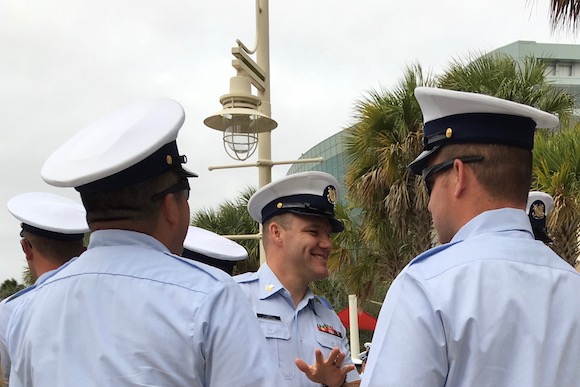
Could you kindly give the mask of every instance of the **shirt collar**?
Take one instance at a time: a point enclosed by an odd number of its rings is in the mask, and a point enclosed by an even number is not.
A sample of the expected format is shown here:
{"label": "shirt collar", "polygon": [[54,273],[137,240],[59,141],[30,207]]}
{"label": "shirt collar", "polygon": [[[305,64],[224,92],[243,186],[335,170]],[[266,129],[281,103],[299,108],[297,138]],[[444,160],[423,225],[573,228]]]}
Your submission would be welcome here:
{"label": "shirt collar", "polygon": [[502,208],[483,212],[472,219],[459,230],[452,239],[451,243],[460,242],[474,235],[493,232],[501,232],[518,230],[526,233],[530,238],[534,238],[530,221],[525,211],[520,209],[510,208]]}
{"label": "shirt collar", "polygon": [[259,287],[259,299],[265,299],[278,292],[285,288],[283,286],[266,262],[258,269]]}
{"label": "shirt collar", "polygon": [[155,250],[166,253],[171,254],[166,246],[164,246],[161,242],[150,235],[135,231],[116,229],[106,229],[100,230],[91,233],[90,239],[88,247],[89,250],[96,247],[117,246],[147,246]]}
{"label": "shirt collar", "polygon": [[[266,262],[258,269],[259,287],[259,292],[258,297],[262,300],[267,298],[281,291],[285,290],[284,286],[281,283]],[[313,302],[315,298],[314,294],[309,287],[300,305],[307,304],[312,306]]]}

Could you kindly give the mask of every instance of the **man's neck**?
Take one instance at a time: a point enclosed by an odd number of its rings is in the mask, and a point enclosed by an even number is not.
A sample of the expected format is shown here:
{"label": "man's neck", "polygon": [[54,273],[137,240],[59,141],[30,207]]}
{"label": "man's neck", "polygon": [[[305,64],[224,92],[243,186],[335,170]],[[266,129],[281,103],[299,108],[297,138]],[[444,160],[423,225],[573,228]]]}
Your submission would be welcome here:
{"label": "man's neck", "polygon": [[268,262],[268,265],[272,271],[276,276],[284,288],[290,293],[295,309],[307,293],[309,283],[304,280],[304,278],[300,278],[292,273],[288,272],[285,268],[279,267],[271,262]]}

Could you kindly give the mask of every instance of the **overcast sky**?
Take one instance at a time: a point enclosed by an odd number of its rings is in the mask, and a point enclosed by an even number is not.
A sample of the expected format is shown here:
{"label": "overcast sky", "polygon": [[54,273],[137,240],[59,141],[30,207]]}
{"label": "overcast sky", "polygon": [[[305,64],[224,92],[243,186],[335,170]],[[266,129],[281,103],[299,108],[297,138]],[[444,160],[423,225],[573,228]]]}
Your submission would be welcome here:
{"label": "overcast sky", "polygon": [[[180,151],[188,156],[188,168],[198,172],[199,178],[192,181],[191,210],[215,206],[226,199],[233,199],[247,186],[258,186],[257,168],[208,171],[208,165],[232,164],[222,147],[221,133],[205,127],[202,120],[221,109],[218,97],[229,92],[229,78],[235,75],[230,52],[237,38],[252,48],[255,38],[255,0],[101,0],[97,1],[45,0],[1,0],[0,5],[0,177],[0,281],[13,277],[20,281],[25,262],[19,243],[19,223],[6,209],[5,203],[16,194],[34,191],[48,191],[81,200],[74,190],[48,186],[40,177],[41,167],[48,156],[76,132],[111,111],[144,97],[163,96],[179,100],[186,112],[186,120],[178,139]],[[548,0],[442,0],[438,1],[330,0],[272,0],[270,4],[270,60],[272,117],[279,125],[272,134],[272,159],[277,160],[295,159],[313,146],[353,122],[353,106],[368,90],[393,87],[401,77],[406,65],[418,62],[426,69],[440,73],[453,58],[464,57],[470,53],[488,51],[518,40],[532,40],[541,43],[577,43],[572,36],[551,33],[548,24]],[[273,170],[273,180],[284,176],[290,166],[276,166]]]}

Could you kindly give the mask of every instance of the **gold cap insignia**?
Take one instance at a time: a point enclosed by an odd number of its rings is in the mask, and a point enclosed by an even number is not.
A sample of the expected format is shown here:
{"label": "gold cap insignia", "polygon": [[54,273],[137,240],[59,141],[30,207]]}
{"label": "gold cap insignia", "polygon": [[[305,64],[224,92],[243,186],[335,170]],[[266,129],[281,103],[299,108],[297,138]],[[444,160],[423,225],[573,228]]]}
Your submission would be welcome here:
{"label": "gold cap insignia", "polygon": [[278,202],[276,206],[277,206],[278,210],[279,209],[283,207],[283,203],[279,202]]}
{"label": "gold cap insignia", "polygon": [[447,128],[445,134],[446,138],[451,138],[453,134],[453,132],[452,128]]}
{"label": "gold cap insignia", "polygon": [[167,164],[172,165],[173,163],[173,159],[171,155],[166,155],[166,162]]}
{"label": "gold cap insignia", "polygon": [[337,197],[337,193],[335,187],[331,186],[329,186],[326,188],[327,192],[326,197],[329,202],[333,205],[337,204],[336,203]]}
{"label": "gold cap insignia", "polygon": [[536,203],[532,205],[531,214],[534,219],[539,220],[544,218],[545,216],[545,208],[543,204],[541,203]]}

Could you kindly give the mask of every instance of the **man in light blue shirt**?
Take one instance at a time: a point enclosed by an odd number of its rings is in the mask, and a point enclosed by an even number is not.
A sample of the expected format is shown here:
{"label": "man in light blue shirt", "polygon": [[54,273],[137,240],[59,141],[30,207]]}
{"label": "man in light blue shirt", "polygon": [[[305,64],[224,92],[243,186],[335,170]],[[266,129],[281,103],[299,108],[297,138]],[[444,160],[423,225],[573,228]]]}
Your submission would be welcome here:
{"label": "man in light blue shirt", "polygon": [[12,215],[21,222],[20,243],[30,272],[35,281],[33,285],[7,298],[0,303],[0,363],[7,381],[9,377],[11,364],[6,345],[6,335],[7,327],[13,311],[22,300],[22,296],[43,282],[59,268],[70,260],[79,255],[85,250],[83,243],[84,234],[89,231],[86,219],[86,212],[82,205],[70,199],[56,194],[40,192],[31,192],[18,195],[10,199],[7,204],[7,208]]}
{"label": "man in light blue shirt", "polygon": [[180,257],[189,223],[189,177],[197,176],[184,168],[186,157],[179,154],[175,140],[184,120],[183,108],[175,101],[164,98],[154,98],[135,103],[111,114],[87,127],[53,153],[43,166],[41,175],[49,184],[74,187],[80,194],[87,213],[87,220],[92,233],[87,251],[66,267],[35,288],[15,311],[8,327],[8,348],[12,359],[11,386],[17,386],[261,386],[277,386],[279,378],[277,370],[265,353],[267,345],[245,296],[231,277],[220,270]]}
{"label": "man in light blue shirt", "polygon": [[327,260],[332,246],[330,233],[343,231],[344,225],[334,217],[334,206],[338,194],[336,188],[339,184],[333,176],[322,172],[306,172],[287,176],[261,188],[249,199],[248,210],[253,219],[263,224],[263,238],[266,255],[266,261],[256,273],[248,273],[234,277],[252,303],[255,315],[268,342],[269,350],[268,356],[275,360],[283,379],[281,386],[315,386],[326,385],[331,387],[359,385],[360,379],[351,359],[345,328],[327,300],[313,294],[308,283],[328,276]]}
{"label": "man in light blue shirt", "polygon": [[413,173],[422,175],[429,195],[429,208],[441,245],[418,256],[405,267],[390,287],[381,310],[363,379],[362,386],[449,386],[501,386],[516,387],[575,386],[580,382],[580,304],[575,297],[580,291],[580,275],[541,241],[536,240],[525,209],[532,176],[532,152],[535,127],[550,128],[558,125],[557,117],[528,106],[484,95],[421,87],[415,93],[424,117],[424,151],[409,166]]}

